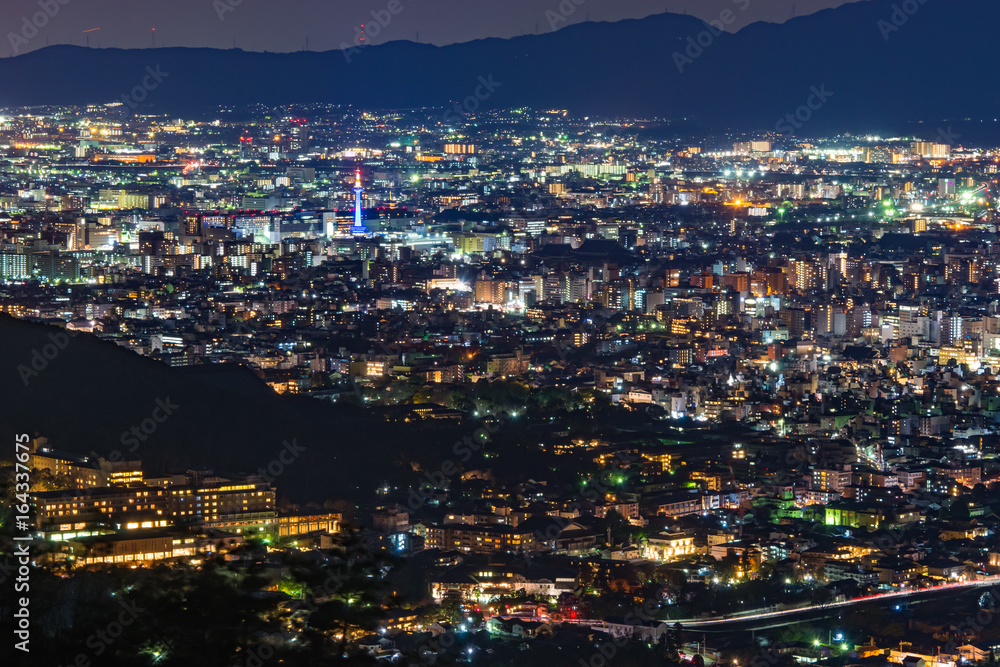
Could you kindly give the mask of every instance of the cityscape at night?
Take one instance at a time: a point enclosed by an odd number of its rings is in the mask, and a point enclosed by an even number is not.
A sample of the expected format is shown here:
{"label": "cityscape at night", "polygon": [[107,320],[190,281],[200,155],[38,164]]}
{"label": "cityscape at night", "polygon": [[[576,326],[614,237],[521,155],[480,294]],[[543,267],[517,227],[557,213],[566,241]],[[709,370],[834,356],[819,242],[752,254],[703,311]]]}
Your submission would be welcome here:
{"label": "cityscape at night", "polygon": [[[495,23],[454,10],[451,38],[430,26],[448,18],[446,3],[374,2],[302,51],[278,17],[272,44],[260,8],[234,0],[201,3],[221,35],[244,34],[248,44],[220,51],[199,26],[188,45],[145,31],[149,44],[117,43],[112,27],[138,21],[99,12],[72,38],[63,19],[82,20],[85,3],[43,0],[0,12],[12,51],[0,68],[0,244],[0,428],[9,443],[0,458],[0,614],[7,634],[0,664],[41,666],[499,665],[780,667],[785,665],[947,667],[996,664],[1000,643],[1000,142],[993,92],[907,95],[887,81],[886,99],[858,107],[875,79],[844,61],[816,69],[806,54],[780,92],[741,75],[771,62],[763,46],[721,80],[722,62],[762,35],[792,44],[828,25],[858,25],[870,35],[873,67],[909,58],[911,35],[932,33],[944,0],[774,3],[728,0],[694,8],[580,0],[516,3]],[[581,37],[667,30],[655,63],[627,63],[618,82],[581,67],[546,89],[531,77],[555,65],[539,56],[571,42],[602,59],[609,45]],[[684,86],[616,96],[647,73],[676,77]],[[993,22],[963,14],[971,31]],[[315,73],[336,58],[332,81]]]}

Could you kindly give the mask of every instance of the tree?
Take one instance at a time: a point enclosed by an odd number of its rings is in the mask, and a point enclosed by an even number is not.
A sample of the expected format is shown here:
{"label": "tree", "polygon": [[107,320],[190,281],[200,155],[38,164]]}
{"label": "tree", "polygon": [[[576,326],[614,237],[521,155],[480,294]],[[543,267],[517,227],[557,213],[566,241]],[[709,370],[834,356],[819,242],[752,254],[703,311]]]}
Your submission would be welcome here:
{"label": "tree", "polygon": [[906,636],[906,628],[901,622],[893,622],[884,626],[881,631],[882,638],[892,640],[899,640]]}
{"label": "tree", "polygon": [[602,523],[602,529],[606,536],[610,530],[611,542],[608,546],[610,547],[629,538],[631,534],[632,527],[628,520],[615,509],[607,510],[607,512]]}
{"label": "tree", "polygon": [[741,560],[740,556],[731,551],[724,557],[718,560],[714,568],[715,573],[721,581],[726,581],[735,578],[740,568]]}

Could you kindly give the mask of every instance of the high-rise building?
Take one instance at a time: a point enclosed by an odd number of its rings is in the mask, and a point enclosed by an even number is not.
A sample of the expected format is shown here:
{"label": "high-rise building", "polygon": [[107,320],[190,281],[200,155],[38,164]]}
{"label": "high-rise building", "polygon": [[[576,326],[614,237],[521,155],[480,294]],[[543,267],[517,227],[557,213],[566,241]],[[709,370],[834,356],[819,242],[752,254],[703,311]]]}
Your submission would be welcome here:
{"label": "high-rise building", "polygon": [[276,521],[275,492],[269,483],[261,481],[255,482],[235,482],[196,483],[185,485],[172,486],[166,491],[170,514],[178,524],[195,523],[208,527],[223,529],[238,533],[251,534],[265,531]]}
{"label": "high-rise building", "polygon": [[34,267],[39,277],[50,282],[61,281],[76,282],[80,280],[80,263],[78,259],[68,254],[51,251],[33,253]]}
{"label": "high-rise building", "polygon": [[940,346],[951,346],[960,342],[963,337],[963,318],[958,315],[951,315],[942,317],[940,327]]}
{"label": "high-rise building", "polygon": [[18,253],[6,253],[0,253],[0,278],[17,280],[30,277],[29,264],[27,255]]}
{"label": "high-rise building", "polygon": [[754,140],[756,141],[744,142],[735,142],[733,148],[733,152],[737,154],[760,153],[767,153],[771,151],[772,147],[771,142],[766,140]]}
{"label": "high-rise building", "polygon": [[957,193],[957,189],[955,179],[951,178],[939,178],[938,195],[940,197],[954,197]]}
{"label": "high-rise building", "polygon": [[723,276],[720,284],[724,287],[731,287],[738,292],[750,292],[751,274],[743,272],[739,272],[737,273],[731,273]]}
{"label": "high-rise building", "polygon": [[812,329],[811,314],[811,310],[802,308],[793,308],[789,309],[782,309],[779,314],[779,320],[783,326],[787,328],[790,339],[797,339],[802,337],[806,331]]}
{"label": "high-rise building", "polygon": [[756,271],[751,282],[751,288],[756,296],[766,296],[776,294],[784,294],[787,289],[787,274],[779,267],[767,267],[762,267]]}
{"label": "high-rise building", "polygon": [[817,336],[841,336],[845,335],[847,330],[846,323],[847,322],[846,315],[840,307],[824,304],[819,305],[812,309],[812,326]]}
{"label": "high-rise building", "polygon": [[292,120],[290,132],[290,141],[289,146],[290,150],[301,152],[308,149],[310,142],[310,128],[306,119],[297,118]]}
{"label": "high-rise building", "polygon": [[799,260],[791,260],[789,267],[789,275],[791,286],[796,289],[803,292],[826,288],[827,272],[825,266],[814,260],[808,259],[803,259]]}
{"label": "high-rise building", "polygon": [[925,158],[938,159],[945,159],[949,157],[951,153],[951,146],[944,144],[940,144],[932,142],[913,142],[911,145],[911,151],[914,155],[918,155]]}

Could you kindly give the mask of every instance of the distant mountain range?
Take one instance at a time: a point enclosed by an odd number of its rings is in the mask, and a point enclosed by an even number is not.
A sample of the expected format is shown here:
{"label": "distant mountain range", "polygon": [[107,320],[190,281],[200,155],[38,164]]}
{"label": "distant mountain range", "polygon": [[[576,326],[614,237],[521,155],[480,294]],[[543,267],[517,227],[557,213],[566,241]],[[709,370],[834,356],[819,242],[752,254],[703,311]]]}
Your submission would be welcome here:
{"label": "distant mountain range", "polygon": [[[104,103],[125,96],[126,108],[165,110],[172,113],[210,112],[221,105],[329,102],[372,108],[448,107],[453,115],[473,108],[518,107],[570,109],[573,113],[670,118],[704,129],[782,130],[802,135],[834,131],[910,133],[930,139],[951,137],[951,142],[1000,135],[1000,91],[988,81],[995,27],[1000,21],[1000,4],[992,0],[866,0],[777,24],[755,23],[732,35],[689,16],[666,14],[614,23],[582,23],[549,34],[484,40],[442,47],[396,41],[347,51],[275,53],[180,48],[128,50],[54,46],[0,61],[0,105],[14,106],[68,103]],[[723,27],[733,19],[724,13],[716,22]],[[734,15],[748,0],[733,0]]]}

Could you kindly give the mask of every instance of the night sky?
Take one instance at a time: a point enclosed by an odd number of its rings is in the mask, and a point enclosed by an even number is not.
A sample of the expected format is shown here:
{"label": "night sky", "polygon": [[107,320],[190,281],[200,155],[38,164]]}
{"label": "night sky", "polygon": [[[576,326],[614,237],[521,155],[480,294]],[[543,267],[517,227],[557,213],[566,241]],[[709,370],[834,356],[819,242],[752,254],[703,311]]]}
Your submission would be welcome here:
{"label": "night sky", "polygon": [[[142,48],[152,46],[152,28],[156,28],[156,46],[232,48],[235,40],[238,48],[261,51],[303,51],[308,37],[310,50],[329,50],[354,39],[355,26],[372,23],[371,11],[383,11],[394,1],[403,8],[371,43],[405,39],[441,45],[488,37],[506,37],[551,30],[548,12],[559,12],[560,0],[60,0],[16,0],[3,0],[0,4],[0,21],[4,36],[0,54],[12,55],[10,33],[22,34],[23,18],[39,11],[39,4],[59,7],[56,12],[20,52],[60,43],[85,44],[88,36],[92,47]],[[677,13],[687,12],[706,20],[717,19],[727,7],[737,14],[731,30],[759,20],[782,21],[789,19],[794,5],[797,16],[844,4],[847,0],[581,0],[579,4],[557,28],[585,20],[608,21],[642,17],[667,10]],[[573,7],[574,0],[561,0],[565,7]]]}

